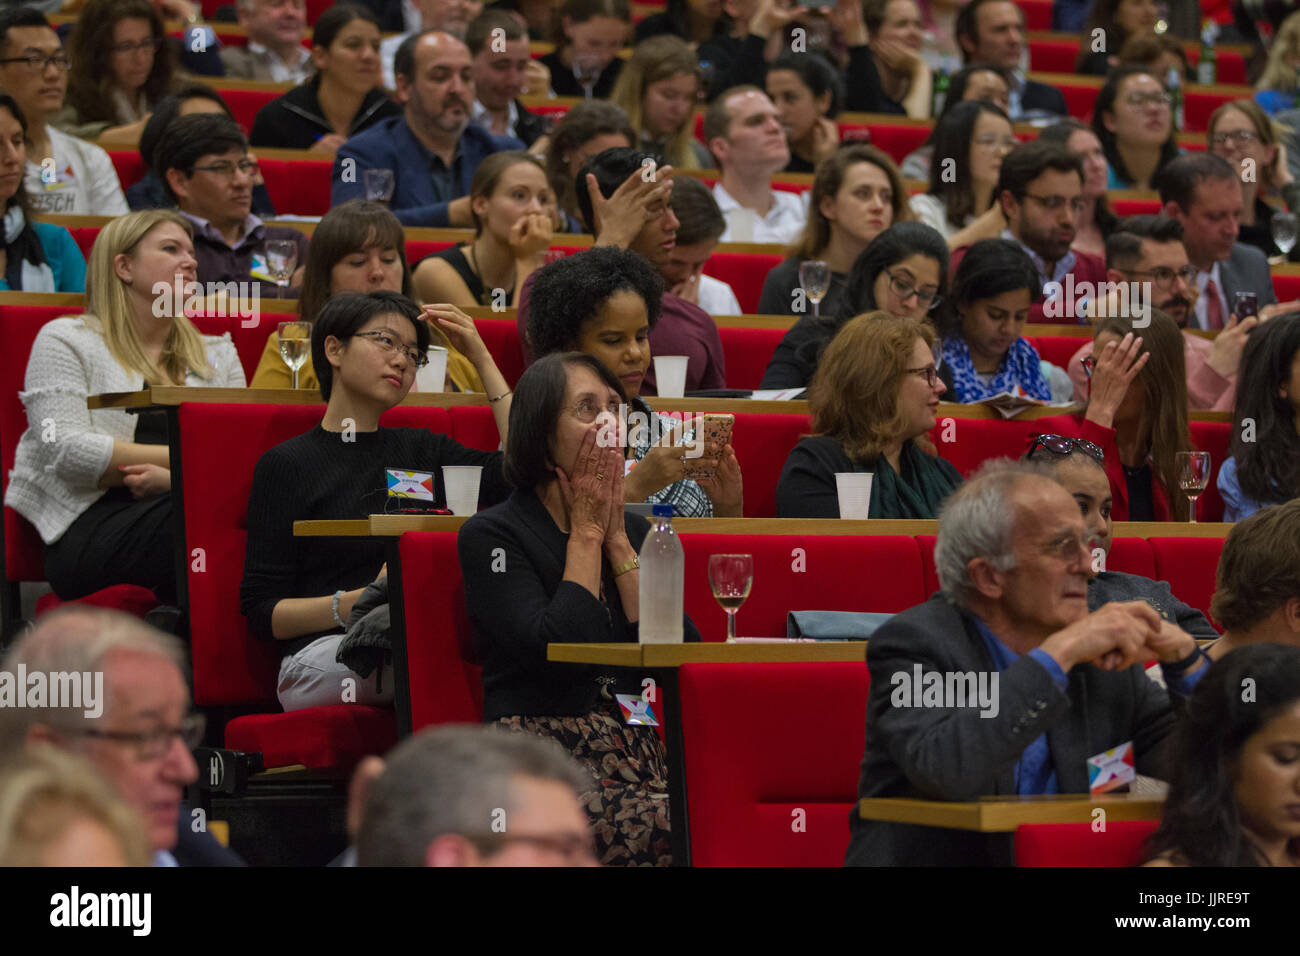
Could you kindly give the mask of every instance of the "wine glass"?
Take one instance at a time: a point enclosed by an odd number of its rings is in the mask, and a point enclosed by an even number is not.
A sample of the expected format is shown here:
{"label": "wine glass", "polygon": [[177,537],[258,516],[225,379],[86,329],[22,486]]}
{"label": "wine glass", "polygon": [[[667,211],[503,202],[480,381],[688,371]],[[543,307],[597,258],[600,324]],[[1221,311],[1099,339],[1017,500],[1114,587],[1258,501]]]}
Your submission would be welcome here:
{"label": "wine glass", "polygon": [[268,270],[275,279],[276,285],[280,290],[279,295],[283,298],[297,264],[297,245],[294,240],[270,240],[265,243],[265,253]]}
{"label": "wine glass", "polygon": [[583,86],[585,93],[585,98],[590,101],[593,97],[593,89],[603,71],[603,65],[598,57],[588,54],[582,54],[574,56],[573,67],[573,73],[578,83]]}
{"label": "wine glass", "polygon": [[1279,211],[1273,214],[1271,231],[1274,243],[1282,253],[1284,257],[1288,257],[1297,240],[1297,217],[1295,213]]}
{"label": "wine glass", "polygon": [[715,554],[710,556],[708,568],[709,580],[714,597],[727,614],[727,642],[736,641],[735,615],[749,595],[753,578],[753,556],[749,554]]}
{"label": "wine glass", "polygon": [[364,191],[367,200],[386,203],[391,200],[395,189],[395,179],[393,170],[380,168],[365,170],[363,174]]}
{"label": "wine glass", "polygon": [[1211,468],[1211,456],[1209,452],[1199,451],[1189,451],[1176,453],[1176,466],[1180,488],[1188,498],[1190,503],[1190,523],[1196,523],[1195,503],[1197,498],[1204,492],[1208,484]]}
{"label": "wine glass", "polygon": [[311,323],[303,321],[290,321],[278,323],[278,343],[281,357],[292,372],[292,388],[298,389],[299,372],[310,352]]}
{"label": "wine glass", "polygon": [[829,263],[819,260],[807,260],[800,264],[799,271],[800,285],[808,299],[812,301],[814,308],[814,317],[819,319],[819,304],[829,290],[831,275]]}

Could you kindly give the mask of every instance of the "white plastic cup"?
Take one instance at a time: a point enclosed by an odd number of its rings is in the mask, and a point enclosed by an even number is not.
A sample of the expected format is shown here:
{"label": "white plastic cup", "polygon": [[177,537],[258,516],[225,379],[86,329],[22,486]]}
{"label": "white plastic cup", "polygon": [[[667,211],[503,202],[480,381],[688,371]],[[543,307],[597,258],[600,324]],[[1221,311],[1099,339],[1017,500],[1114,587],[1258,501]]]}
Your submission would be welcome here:
{"label": "white plastic cup", "polygon": [[873,477],[873,473],[854,473],[835,473],[840,519],[863,520],[868,518]]}
{"label": "white plastic cup", "polygon": [[445,347],[429,346],[427,351],[428,363],[425,367],[417,370],[415,390],[419,392],[444,392],[448,357],[448,351]]}
{"label": "white plastic cup", "polygon": [[467,516],[475,514],[478,508],[478,503],[482,466],[443,466],[443,475],[447,506],[456,516]]}
{"label": "white plastic cup", "polygon": [[655,369],[657,396],[664,398],[684,398],[689,357],[680,355],[658,355],[653,358]]}

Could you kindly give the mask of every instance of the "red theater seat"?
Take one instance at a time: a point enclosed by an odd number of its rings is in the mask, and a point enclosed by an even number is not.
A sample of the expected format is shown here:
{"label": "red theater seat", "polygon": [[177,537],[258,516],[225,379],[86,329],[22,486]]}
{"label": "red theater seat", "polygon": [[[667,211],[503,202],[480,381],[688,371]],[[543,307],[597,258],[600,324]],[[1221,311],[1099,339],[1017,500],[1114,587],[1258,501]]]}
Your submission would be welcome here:
{"label": "red theater seat", "polygon": [[1154,555],[1146,538],[1113,538],[1111,548],[1106,560],[1106,570],[1138,575],[1154,579],[1156,575]]}
{"label": "red theater seat", "polygon": [[1154,558],[1156,580],[1168,581],[1174,594],[1187,604],[1200,610],[1213,622],[1210,612],[1210,604],[1215,588],[1215,577],[1224,538],[1152,537],[1148,539]]}
{"label": "red theater seat", "polygon": [[742,470],[744,485],[744,517],[776,517],[776,487],[784,464],[790,452],[802,437],[810,432],[810,421],[807,414],[776,414],[742,413],[737,415],[731,441]]}
{"label": "red theater seat", "polygon": [[783,256],[778,254],[716,252],[709,257],[705,268],[708,275],[731,285],[744,314],[756,314],[764,281],[769,271],[783,260]]}
{"label": "red theater seat", "polygon": [[1086,336],[1024,336],[1038,351],[1041,358],[1062,369],[1067,369],[1070,357],[1090,339]]}
{"label": "red theater seat", "polygon": [[1063,824],[1028,824],[1019,826],[1014,837],[1016,865],[1024,867],[1132,867],[1143,863],[1142,844],[1158,827],[1158,821],[1108,821],[1103,831],[1094,830],[1091,823]]}
{"label": "red theater seat", "polygon": [[263,177],[269,194],[278,214],[286,215],[323,216],[331,207],[330,191],[333,160],[325,159],[319,160],[297,159],[291,161],[259,157]]}
{"label": "red theater seat", "polygon": [[[117,173],[120,184],[124,191],[144,178],[149,169],[138,151],[121,151],[115,150],[108,153]],[[88,254],[88,248],[84,251]]]}
{"label": "red theater seat", "polygon": [[873,125],[864,127],[853,124],[839,123],[841,135],[850,130],[868,130],[870,144],[876,146],[888,154],[895,163],[900,165],[908,155],[923,145],[930,135],[931,129],[928,125]]}
{"label": "red theater seat", "polygon": [[513,388],[526,367],[517,322],[513,317],[509,319],[474,319],[475,327],[506,381]]}
{"label": "red theater seat", "polygon": [[967,478],[987,459],[1001,457],[1018,458],[1027,450],[1027,439],[1033,421],[990,419],[952,418],[940,418],[930,436],[940,456],[954,465]]}
{"label": "red theater seat", "polygon": [[1111,202],[1111,208],[1115,215],[1122,218],[1135,215],[1148,214],[1158,214],[1162,207],[1158,200],[1121,199]]}
{"label": "red theater seat", "polygon": [[786,334],[787,329],[720,327],[719,332],[725,358],[727,388],[756,389],[760,386],[765,371],[774,351]]}
{"label": "red theater seat", "polygon": [[1272,279],[1276,297],[1279,302],[1288,302],[1300,298],[1300,275],[1279,275],[1273,274]]}
{"label": "red theater seat", "polygon": [[497,451],[500,447],[500,436],[496,424],[492,409],[486,406],[454,406],[448,409],[451,415],[451,437],[464,446],[484,451]]}
{"label": "red theater seat", "polygon": [[1217,474],[1227,457],[1232,427],[1232,422],[1191,421],[1189,425],[1190,437],[1195,448],[1210,453],[1212,472],[1211,480],[1206,490],[1196,502],[1198,520],[1209,522],[1223,521],[1224,504],[1217,488]]}
{"label": "red theater seat", "polygon": [[862,757],[869,676],[864,663],[736,664],[686,664],[679,670],[692,860],[695,866],[841,866],[849,837],[848,816],[856,802],[859,764]]}
{"label": "red theater seat", "polygon": [[[241,127],[246,135],[250,133],[257,113],[270,102],[282,95],[284,90],[222,89],[218,88],[218,93],[230,108],[235,120]],[[286,211],[280,210],[277,204],[277,211]]]}

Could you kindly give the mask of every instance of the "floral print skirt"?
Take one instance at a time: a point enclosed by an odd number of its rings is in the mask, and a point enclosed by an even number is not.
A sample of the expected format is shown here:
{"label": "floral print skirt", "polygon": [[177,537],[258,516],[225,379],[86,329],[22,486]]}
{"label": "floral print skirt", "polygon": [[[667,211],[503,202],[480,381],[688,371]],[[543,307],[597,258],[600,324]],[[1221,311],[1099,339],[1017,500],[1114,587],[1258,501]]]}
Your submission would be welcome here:
{"label": "floral print skirt", "polygon": [[653,727],[625,725],[618,706],[612,703],[578,717],[515,716],[502,718],[497,723],[508,729],[554,738],[593,775],[593,788],[579,797],[591,820],[600,864],[618,866],[671,865],[670,829],[666,758],[664,746]]}

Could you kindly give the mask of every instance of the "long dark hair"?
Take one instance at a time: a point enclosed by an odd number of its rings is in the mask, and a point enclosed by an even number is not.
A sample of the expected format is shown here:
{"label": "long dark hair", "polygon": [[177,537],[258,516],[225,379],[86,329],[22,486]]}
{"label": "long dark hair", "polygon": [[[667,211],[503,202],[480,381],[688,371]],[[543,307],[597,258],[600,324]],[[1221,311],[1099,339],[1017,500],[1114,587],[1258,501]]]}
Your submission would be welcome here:
{"label": "long dark hair", "polygon": [[[1235,459],[1240,487],[1246,496],[1263,503],[1285,501],[1300,495],[1300,435],[1297,431],[1293,404],[1295,396],[1282,397],[1278,392],[1290,382],[1292,369],[1300,344],[1300,315],[1276,318],[1251,331],[1242,355],[1233,420],[1235,425],[1229,452]],[[1253,422],[1250,440],[1243,439],[1244,422]]]}
{"label": "long dark hair", "polygon": [[68,83],[67,100],[76,110],[82,121],[107,121],[114,125],[117,121],[111,94],[115,80],[111,65],[114,28],[121,20],[140,19],[150,22],[152,38],[161,45],[155,54],[152,68],[142,88],[150,109],[168,92],[173,83],[176,67],[174,50],[164,31],[163,23],[153,4],[147,0],[88,0],[81,12],[68,42],[68,50],[72,65]]}
{"label": "long dark hair", "polygon": [[[1118,178],[1124,182],[1132,182],[1133,178],[1120,156],[1115,134],[1106,128],[1103,118],[1105,113],[1112,112],[1123,81],[1135,75],[1149,75],[1164,88],[1164,81],[1145,67],[1131,66],[1120,66],[1112,70],[1107,77],[1096,98],[1092,118],[1092,129],[1100,140],[1108,162]],[[1171,121],[1170,135],[1161,148],[1157,171],[1162,169],[1179,155],[1177,143],[1177,131]]]}
{"label": "long dark hair", "polygon": [[[1148,840],[1145,849],[1148,859],[1169,853],[1175,863],[1196,866],[1244,866],[1267,865],[1259,849],[1246,837],[1236,796],[1236,767],[1245,742],[1281,711],[1300,699],[1300,649],[1286,645],[1258,642],[1233,651],[1212,665],[1195,687],[1174,736],[1170,787],[1160,826]],[[1291,853],[1300,852],[1300,838],[1290,841]],[[1252,686],[1252,695],[1242,692]]]}
{"label": "long dark hair", "polygon": [[[1041,131],[1037,139],[1058,144],[1068,147],[1068,140],[1076,131],[1085,131],[1096,135],[1096,131],[1089,125],[1073,117],[1067,117]],[[1103,194],[1094,201],[1094,223],[1102,234],[1103,239],[1108,238],[1119,224],[1120,220],[1109,207],[1107,195]]]}
{"label": "long dark hair", "polygon": [[400,222],[385,205],[362,199],[355,199],[334,207],[320,220],[313,234],[306,258],[302,288],[299,301],[300,317],[306,321],[314,321],[330,297],[331,273],[334,266],[347,256],[372,247],[395,249],[401,263],[403,276],[401,293],[409,298],[414,297],[410,270],[406,258],[404,233]]}
{"label": "long dark hair", "polygon": [[[983,212],[974,208],[973,180],[970,169],[970,154],[973,144],[975,127],[980,115],[990,113],[1011,122],[1006,113],[997,105],[985,100],[972,100],[956,103],[936,125],[932,135],[934,144],[929,193],[944,200],[946,218],[951,225],[961,228],[967,216]],[[945,161],[950,159],[954,162],[952,177],[941,176]]]}
{"label": "long dark hair", "polygon": [[[1082,33],[1082,37],[1091,38],[1095,29],[1103,29],[1105,38],[1105,48],[1107,52],[1118,54],[1130,35],[1117,19],[1119,8],[1124,0],[1093,0],[1091,12]],[[1076,62],[1076,71],[1082,72],[1091,54],[1091,42],[1081,43]]]}
{"label": "long dark hair", "polygon": [[[25,176],[19,175],[16,192],[6,200],[4,207],[5,211],[14,206],[20,206],[30,227],[33,212],[30,201],[25,185]],[[16,100],[8,93],[0,89],[0,109],[8,110],[20,126],[26,140],[28,128],[27,120]]]}
{"label": "long dark hair", "polygon": [[1041,299],[1041,281],[1034,265],[1018,242],[1001,239],[984,239],[971,244],[954,273],[951,294],[952,309],[946,314],[944,324],[937,328],[944,338],[960,336],[962,331],[959,310],[964,310],[979,301],[994,298],[1008,292],[1029,289],[1031,302]]}

